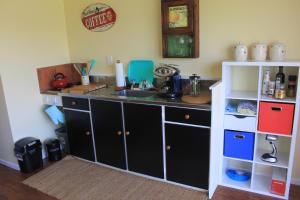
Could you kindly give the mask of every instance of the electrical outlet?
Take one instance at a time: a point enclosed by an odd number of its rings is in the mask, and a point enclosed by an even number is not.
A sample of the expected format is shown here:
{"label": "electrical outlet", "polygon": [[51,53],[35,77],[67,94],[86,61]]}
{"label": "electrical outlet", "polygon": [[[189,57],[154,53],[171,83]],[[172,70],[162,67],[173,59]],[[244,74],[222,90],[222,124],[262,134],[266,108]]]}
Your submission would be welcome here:
{"label": "electrical outlet", "polygon": [[106,63],[109,67],[110,66],[113,64],[113,57],[111,56],[106,56]]}

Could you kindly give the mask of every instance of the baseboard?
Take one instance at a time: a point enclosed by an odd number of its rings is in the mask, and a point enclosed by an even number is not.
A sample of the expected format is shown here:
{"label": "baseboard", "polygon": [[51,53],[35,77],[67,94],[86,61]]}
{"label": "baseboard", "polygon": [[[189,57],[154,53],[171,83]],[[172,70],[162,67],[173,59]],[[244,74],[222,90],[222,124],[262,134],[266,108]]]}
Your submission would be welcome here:
{"label": "baseboard", "polygon": [[10,162],[0,159],[0,164],[1,164],[10,168],[14,169],[18,171],[20,171],[19,165],[14,163]]}
{"label": "baseboard", "polygon": [[296,185],[300,186],[300,179],[292,179],[291,183],[294,185]]}

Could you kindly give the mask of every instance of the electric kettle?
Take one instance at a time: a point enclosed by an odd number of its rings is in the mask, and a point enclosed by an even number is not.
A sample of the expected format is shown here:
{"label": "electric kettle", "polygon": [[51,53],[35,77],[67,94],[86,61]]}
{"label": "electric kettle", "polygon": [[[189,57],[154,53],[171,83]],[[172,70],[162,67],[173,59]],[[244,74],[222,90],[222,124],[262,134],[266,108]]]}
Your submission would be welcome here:
{"label": "electric kettle", "polygon": [[54,80],[52,82],[52,86],[56,89],[62,89],[67,87],[68,86],[68,82],[65,75],[62,73],[56,73],[54,76]]}

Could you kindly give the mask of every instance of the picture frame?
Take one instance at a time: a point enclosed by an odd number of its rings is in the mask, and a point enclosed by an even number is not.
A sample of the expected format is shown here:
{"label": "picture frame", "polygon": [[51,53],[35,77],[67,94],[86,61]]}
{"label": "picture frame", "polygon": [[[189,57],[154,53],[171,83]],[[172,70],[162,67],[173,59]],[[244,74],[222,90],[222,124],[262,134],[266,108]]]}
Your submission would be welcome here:
{"label": "picture frame", "polygon": [[195,58],[199,57],[199,0],[161,0],[162,22],[162,26],[163,58]]}
{"label": "picture frame", "polygon": [[162,19],[162,23],[164,32],[171,33],[185,33],[192,32],[193,30],[193,0],[162,0],[163,3],[162,8],[162,14],[163,12]]}

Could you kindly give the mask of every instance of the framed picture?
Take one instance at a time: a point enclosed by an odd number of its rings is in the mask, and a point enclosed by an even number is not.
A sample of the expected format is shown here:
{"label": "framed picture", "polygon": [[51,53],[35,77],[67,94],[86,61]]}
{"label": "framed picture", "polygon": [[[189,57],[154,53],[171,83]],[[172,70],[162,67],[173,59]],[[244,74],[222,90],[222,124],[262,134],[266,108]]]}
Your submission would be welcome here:
{"label": "framed picture", "polygon": [[194,58],[199,57],[199,0],[161,0],[162,17],[163,45],[163,57],[168,58]]}
{"label": "framed picture", "polygon": [[186,5],[181,5],[179,6],[172,6],[168,7],[168,27],[169,29],[176,28],[187,28],[189,23],[188,22],[188,6]]}

